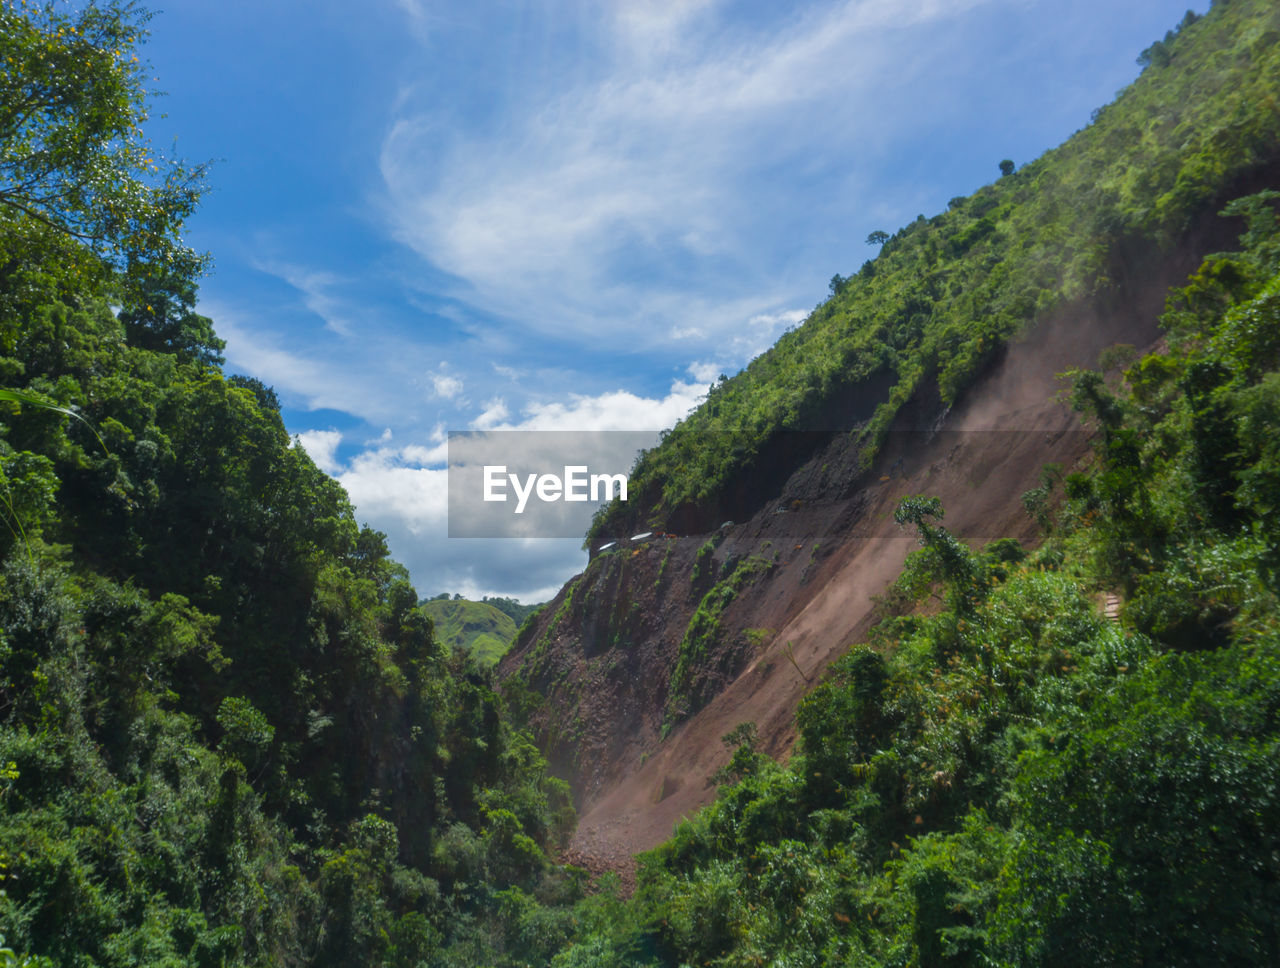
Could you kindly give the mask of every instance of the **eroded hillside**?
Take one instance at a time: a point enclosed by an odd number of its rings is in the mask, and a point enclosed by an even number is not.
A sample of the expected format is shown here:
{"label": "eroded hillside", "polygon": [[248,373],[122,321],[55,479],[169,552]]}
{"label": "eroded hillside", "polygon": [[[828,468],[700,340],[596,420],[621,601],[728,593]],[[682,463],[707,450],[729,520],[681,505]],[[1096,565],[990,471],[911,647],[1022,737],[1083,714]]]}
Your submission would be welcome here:
{"label": "eroded hillside", "polygon": [[[831,661],[862,636],[915,541],[892,522],[900,498],[922,493],[941,497],[950,530],[976,545],[1007,535],[1032,544],[1040,537],[1021,500],[1050,462],[1069,470],[1089,457],[1088,437],[1061,399],[1059,372],[1094,365],[1109,346],[1151,347],[1168,288],[1184,280],[1206,254],[1230,246],[1242,225],[1217,213],[1230,198],[1278,184],[1274,109],[1232,100],[1240,88],[1275,83],[1256,71],[1276,59],[1276,33],[1257,29],[1273,13],[1216,21],[1186,54],[1148,72],[1088,129],[1020,174],[1023,181],[989,186],[937,218],[913,223],[797,331],[717,392],[637,469],[641,498],[598,519],[594,546],[616,539],[523,632],[499,670],[509,683],[545,696],[533,723],[554,769],[570,779],[581,814],[572,856],[590,866],[625,867],[629,854],[654,846],[716,793],[711,777],[730,757],[721,737],[743,721],[756,723],[761,751],[784,758],[794,739],[794,708]],[[1244,137],[1251,147],[1217,169],[1190,175],[1215,98],[1236,113],[1215,137]],[[1018,294],[1027,252],[1052,236],[1063,271]],[[1060,187],[1087,169],[1113,180],[1115,191],[1086,193],[1063,222]],[[1184,96],[1192,66],[1214,63],[1213,90],[1199,103],[1163,103]],[[989,227],[962,247],[943,243],[986,219]],[[1179,117],[1187,138],[1176,146],[1165,129]],[[752,423],[751,414],[771,399],[778,411]],[[1134,173],[1128,164],[1154,165],[1159,174]],[[1211,35],[1235,52],[1212,54]],[[758,427],[754,435],[725,427]]]}

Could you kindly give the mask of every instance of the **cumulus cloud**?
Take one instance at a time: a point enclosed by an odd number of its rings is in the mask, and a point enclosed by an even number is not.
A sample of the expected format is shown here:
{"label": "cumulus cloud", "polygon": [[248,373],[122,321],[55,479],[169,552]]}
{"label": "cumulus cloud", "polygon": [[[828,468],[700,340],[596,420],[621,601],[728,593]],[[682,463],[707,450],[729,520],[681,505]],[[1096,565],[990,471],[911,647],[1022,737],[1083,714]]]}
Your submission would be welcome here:
{"label": "cumulus cloud", "polygon": [[458,377],[449,375],[443,372],[436,372],[430,377],[436,397],[451,399],[457,397],[463,389],[463,381]]}
{"label": "cumulus cloud", "polygon": [[[457,591],[467,595],[513,594],[527,601],[544,600],[586,562],[578,538],[567,540],[553,538],[449,539],[448,460],[450,443],[438,426],[426,441],[392,445],[389,436],[376,440],[342,466],[333,457],[342,435],[335,431],[312,431],[300,436],[309,453],[346,488],[361,521],[388,533],[395,555],[407,565],[420,592]],[[626,470],[640,446],[653,446],[659,433],[686,415],[703,398],[705,384],[676,380],[665,395],[648,397],[620,389],[595,395],[569,394],[567,400],[529,403],[514,416],[503,398],[490,398],[470,425],[477,431],[550,431],[583,437],[583,447],[606,450],[614,445],[629,447],[625,454],[611,458],[618,469]],[[553,434],[540,439],[533,435],[521,446],[545,449],[543,462],[549,468],[565,462]],[[601,442],[615,431],[647,431],[644,441],[623,435]],[[598,439],[584,443],[593,433]]]}
{"label": "cumulus cloud", "polygon": [[723,367],[718,363],[710,361],[702,361],[691,364],[688,368],[688,372],[695,382],[704,386],[715,382],[723,371]]}
{"label": "cumulus cloud", "polygon": [[484,409],[471,423],[472,428],[478,430],[489,430],[501,426],[510,413],[504,399],[496,397],[484,403]]}
{"label": "cumulus cloud", "polygon": [[420,466],[408,455],[388,449],[380,449],[362,454],[352,460],[348,468],[337,476],[361,514],[375,520],[396,520],[414,536],[443,536],[447,530],[447,469]]}
{"label": "cumulus cloud", "polygon": [[569,394],[568,401],[532,402],[523,409],[522,419],[513,422],[487,421],[485,426],[476,425],[478,429],[503,430],[584,431],[655,431],[669,428],[689,413],[705,395],[705,387],[698,384],[675,381],[666,395],[658,398],[643,397],[625,390],[614,391],[596,395]]}
{"label": "cumulus cloud", "polygon": [[409,569],[419,594],[430,595],[441,591],[458,592],[473,599],[488,595],[512,595],[526,602],[541,602],[553,596],[565,580],[586,564],[579,539],[448,539],[448,472],[444,465],[448,444],[439,442],[430,446],[377,447],[358,455],[336,476],[354,503],[360,521],[387,534],[394,554]]}
{"label": "cumulus cloud", "polygon": [[329,474],[336,473],[340,465],[336,458],[336,451],[343,438],[341,431],[331,430],[312,430],[299,433],[297,437],[298,442],[319,468]]}

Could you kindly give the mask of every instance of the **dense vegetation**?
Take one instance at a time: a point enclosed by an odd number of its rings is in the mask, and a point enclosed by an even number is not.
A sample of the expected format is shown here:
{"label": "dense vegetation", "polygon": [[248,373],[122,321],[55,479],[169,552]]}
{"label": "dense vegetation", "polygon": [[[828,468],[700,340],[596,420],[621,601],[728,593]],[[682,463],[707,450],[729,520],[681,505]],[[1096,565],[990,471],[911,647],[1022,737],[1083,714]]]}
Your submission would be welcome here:
{"label": "dense vegetation", "polygon": [[[1192,14],[1143,56],[1144,73],[1065,144],[969,196],[952,199],[949,212],[911,222],[892,236],[876,232],[880,255],[851,276],[832,279],[832,296],[741,373],[712,387],[707,401],[639,460],[630,480],[631,501],[602,508],[588,541],[655,527],[687,514],[709,527],[745,509],[733,507],[732,495],[756,474],[767,474],[797,430],[853,430],[865,439],[870,457],[902,405],[931,386],[949,404],[973,380],[1013,334],[1075,302],[1106,291],[1126,260],[1139,253],[1170,253],[1199,220],[1242,191],[1238,187],[1280,154],[1280,9],[1270,0],[1218,2],[1203,19]],[[698,510],[718,507],[709,518]]]}
{"label": "dense vegetation", "polygon": [[[1005,540],[975,551],[949,536],[927,495],[904,502],[897,517],[922,539],[869,642],[840,660],[797,713],[802,746],[785,769],[754,751],[750,724],[735,730],[718,800],[643,860],[635,899],[548,861],[573,819],[566,797],[475,661],[445,648],[381,534],[358,526],[345,495],[287,436],[270,387],[220,371],[222,345],[194,302],[202,260],[179,235],[200,193],[200,169],[159,167],[142,139],[144,14],[110,0],[78,10],[11,3],[0,10],[0,705],[0,932],[21,957],[0,951],[0,962],[67,965],[439,965],[1212,964],[1280,961],[1280,619],[1280,217],[1280,193],[1250,194],[1226,208],[1244,227],[1241,252],[1212,256],[1168,301],[1169,353],[1130,361],[1122,376],[1076,373],[1072,400],[1099,430],[1096,470],[1047,482],[1025,500],[1049,536],[1032,554]],[[719,389],[688,428],[719,420],[760,440],[809,420],[856,380],[888,373],[893,391],[867,423],[873,437],[908,396],[934,379],[948,400],[1022,321],[1103,286],[1112,255],[1135,240],[1172,244],[1198,211],[1278,152],[1280,13],[1261,0],[1232,0],[1144,51],[1145,75],[1067,146],[886,240],[881,254],[771,353]],[[706,437],[695,452],[675,433],[644,464],[655,505],[713,499],[744,436]],[[700,617],[681,649],[691,667],[718,632],[720,614],[768,560],[711,575],[707,552]],[[1105,619],[1098,598],[1111,591],[1125,602],[1119,621]]]}
{"label": "dense vegetation", "polygon": [[[1072,400],[1098,429],[1096,470],[1068,476],[1055,496],[1029,493],[1028,508],[1051,524],[1050,537],[1032,554],[1006,539],[975,552],[946,532],[936,498],[905,499],[896,519],[921,537],[870,640],[836,663],[798,712],[801,747],[786,769],[754,751],[750,723],[725,738],[736,746],[717,801],[642,860],[637,896],[608,928],[580,939],[556,964],[883,965],[1275,964],[1280,955],[1280,639],[1280,446],[1280,191],[1267,191],[1228,207],[1247,221],[1245,252],[1211,257],[1168,301],[1169,353],[1136,360],[1115,380],[1090,371],[1074,374]],[[1101,598],[1108,591],[1124,600],[1118,621],[1105,618]]]}
{"label": "dense vegetation", "polygon": [[[445,594],[421,603],[422,610],[433,622],[436,640],[448,650],[466,652],[481,665],[487,667],[493,667],[508,650],[515,638],[518,624],[508,612],[500,609],[489,600],[477,602],[449,596]],[[512,603],[517,614],[527,609],[510,599],[501,600]]]}
{"label": "dense vegetation", "polygon": [[550,869],[545,856],[573,821],[564,785],[547,777],[535,747],[509,725],[485,672],[442,649],[402,567],[389,560],[383,535],[358,527],[344,491],[291,442],[269,387],[219,372],[221,343],[194,304],[201,257],[182,246],[179,232],[200,191],[200,171],[174,163],[162,170],[143,139],[145,67],[136,56],[146,18],[123,3],[81,7],[5,5],[0,16],[0,496],[0,926],[9,946],[66,966],[482,963],[504,950],[508,914],[532,897],[575,896],[578,881]]}

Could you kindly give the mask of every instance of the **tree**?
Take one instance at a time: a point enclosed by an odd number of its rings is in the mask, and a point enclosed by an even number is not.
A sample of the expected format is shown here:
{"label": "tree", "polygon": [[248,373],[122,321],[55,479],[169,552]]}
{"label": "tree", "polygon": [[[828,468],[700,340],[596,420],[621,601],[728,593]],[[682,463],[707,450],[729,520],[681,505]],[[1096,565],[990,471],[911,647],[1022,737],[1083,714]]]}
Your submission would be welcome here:
{"label": "tree", "polygon": [[[130,294],[118,317],[125,327],[126,336],[132,345],[159,352],[170,352],[212,367],[223,362],[221,352],[226,342],[216,336],[211,319],[195,312],[196,286],[190,279],[176,273],[166,273],[160,278],[144,280]],[[279,410],[278,400],[273,408]]]}
{"label": "tree", "polygon": [[71,261],[73,275],[112,274],[133,285],[167,276],[195,278],[205,260],[182,242],[180,229],[202,195],[204,166],[190,168],[175,159],[161,160],[140,130],[148,117],[145,69],[137,54],[149,15],[125,0],[92,0],[80,9],[18,0],[0,9],[0,187],[0,219],[10,260],[49,261],[49,248],[58,248],[60,262]]}
{"label": "tree", "polygon": [[881,230],[876,230],[869,234],[865,242],[869,245],[882,245],[890,239],[889,234]]}
{"label": "tree", "polygon": [[1006,177],[1010,175],[1015,171],[1016,165],[1011,159],[1005,159],[999,162],[999,167],[1002,177]]}
{"label": "tree", "polygon": [[948,584],[950,591],[949,607],[962,614],[971,614],[985,589],[985,576],[983,566],[968,549],[944,528],[929,523],[929,519],[942,519],[945,513],[939,497],[910,496],[902,499],[894,513],[894,521],[901,526],[914,525],[927,560],[925,566],[939,575]]}

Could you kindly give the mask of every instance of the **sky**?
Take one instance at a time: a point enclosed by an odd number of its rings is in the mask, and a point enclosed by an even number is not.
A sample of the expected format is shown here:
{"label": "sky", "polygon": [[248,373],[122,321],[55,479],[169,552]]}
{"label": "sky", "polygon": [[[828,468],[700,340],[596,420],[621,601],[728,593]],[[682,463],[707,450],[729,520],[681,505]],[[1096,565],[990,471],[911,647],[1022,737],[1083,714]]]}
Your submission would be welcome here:
{"label": "sky", "polygon": [[945,210],[948,200],[994,180],[1004,157],[1022,165],[1066,139],[1137,76],[1136,55],[1181,19],[1187,0],[830,0],[788,3],[722,0],[504,1],[369,0],[359,5],[333,0],[176,0],[156,12],[145,52],[160,91],[149,127],[153,140],[190,162],[211,161],[208,194],[188,227],[187,242],[213,255],[199,305],[227,342],[225,372],[249,374],[276,388],[287,428],[318,465],[346,486],[359,520],[383,531],[423,597],[443,592],[545,600],[586,563],[578,540],[447,538],[446,435],[467,430],[661,430],[688,413],[718,374],[736,372],[824,299],[833,274],[849,274],[875,253],[866,236]]}

